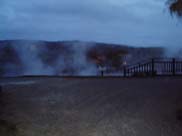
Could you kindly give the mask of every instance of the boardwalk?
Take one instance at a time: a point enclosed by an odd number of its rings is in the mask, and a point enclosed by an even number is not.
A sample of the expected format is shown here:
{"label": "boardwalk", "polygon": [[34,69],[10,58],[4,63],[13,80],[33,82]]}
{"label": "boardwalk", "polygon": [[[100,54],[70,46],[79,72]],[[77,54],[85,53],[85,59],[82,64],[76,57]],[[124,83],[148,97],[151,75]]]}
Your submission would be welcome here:
{"label": "boardwalk", "polygon": [[126,66],[124,70],[124,74],[122,74],[126,77],[137,76],[141,77],[142,76],[175,76],[182,76],[182,59],[172,58],[154,58],[149,60],[138,62],[140,63],[133,64],[135,65]]}

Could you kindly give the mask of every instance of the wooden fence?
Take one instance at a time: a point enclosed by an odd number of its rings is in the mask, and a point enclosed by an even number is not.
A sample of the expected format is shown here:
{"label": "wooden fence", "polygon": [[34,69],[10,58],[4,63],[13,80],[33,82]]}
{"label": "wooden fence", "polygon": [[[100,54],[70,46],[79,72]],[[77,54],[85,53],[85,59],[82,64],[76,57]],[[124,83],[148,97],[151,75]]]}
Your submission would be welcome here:
{"label": "wooden fence", "polygon": [[124,77],[139,76],[172,76],[177,76],[182,75],[182,59],[172,58],[166,58],[168,59],[162,58],[154,58],[147,61],[144,61],[140,63],[135,64],[130,66],[125,66],[124,71]]}

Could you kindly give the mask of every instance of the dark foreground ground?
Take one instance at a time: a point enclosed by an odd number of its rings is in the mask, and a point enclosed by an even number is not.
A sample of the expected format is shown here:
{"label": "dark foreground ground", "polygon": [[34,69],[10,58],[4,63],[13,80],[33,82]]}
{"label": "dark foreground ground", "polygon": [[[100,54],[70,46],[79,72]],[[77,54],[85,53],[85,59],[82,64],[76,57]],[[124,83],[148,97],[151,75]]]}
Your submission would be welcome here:
{"label": "dark foreground ground", "polygon": [[16,78],[0,79],[0,83],[3,87],[3,91],[0,97],[0,136],[182,136],[182,78],[171,78],[167,77],[163,78],[145,78],[141,79],[133,78],[129,79],[117,78],[40,78],[35,78]]}

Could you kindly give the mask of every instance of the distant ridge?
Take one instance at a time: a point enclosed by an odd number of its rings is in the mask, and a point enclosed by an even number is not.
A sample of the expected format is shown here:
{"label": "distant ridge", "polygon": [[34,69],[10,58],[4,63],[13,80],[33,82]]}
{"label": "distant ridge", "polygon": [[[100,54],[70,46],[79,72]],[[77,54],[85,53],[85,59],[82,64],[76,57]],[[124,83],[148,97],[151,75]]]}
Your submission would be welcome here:
{"label": "distant ridge", "polygon": [[128,64],[130,63],[137,62],[143,59],[158,57],[162,57],[164,54],[164,49],[160,47],[135,47],[124,45],[107,43],[75,41],[45,41],[37,40],[39,41],[33,40],[0,40],[0,76],[12,76],[33,75],[49,75],[53,76],[60,75],[62,76],[67,75],[75,75],[79,76],[86,75],[94,75],[98,74],[98,69],[96,68],[100,65],[104,66],[108,68],[117,70],[121,68],[125,60]]}

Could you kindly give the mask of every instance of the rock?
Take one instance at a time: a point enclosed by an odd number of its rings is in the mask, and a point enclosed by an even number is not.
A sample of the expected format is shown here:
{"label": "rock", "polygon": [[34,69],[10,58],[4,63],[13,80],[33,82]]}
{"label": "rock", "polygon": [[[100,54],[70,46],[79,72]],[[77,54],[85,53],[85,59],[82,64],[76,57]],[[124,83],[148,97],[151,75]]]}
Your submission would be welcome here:
{"label": "rock", "polygon": [[0,119],[0,135],[3,136],[19,136],[17,126],[14,124],[8,121]]}

